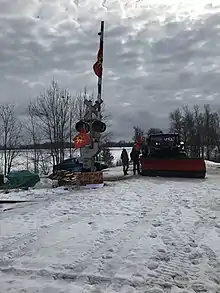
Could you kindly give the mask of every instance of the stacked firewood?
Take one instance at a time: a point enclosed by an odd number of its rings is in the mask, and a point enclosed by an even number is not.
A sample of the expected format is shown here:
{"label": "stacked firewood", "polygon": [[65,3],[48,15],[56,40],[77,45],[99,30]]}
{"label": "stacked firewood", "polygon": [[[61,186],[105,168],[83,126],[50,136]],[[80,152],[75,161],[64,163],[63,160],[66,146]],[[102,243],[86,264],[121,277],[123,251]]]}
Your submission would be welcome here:
{"label": "stacked firewood", "polygon": [[74,173],[69,171],[61,170],[60,170],[55,173],[50,175],[49,178],[50,179],[54,181],[56,181],[58,186],[75,185],[77,184],[77,177],[78,177],[77,173]]}

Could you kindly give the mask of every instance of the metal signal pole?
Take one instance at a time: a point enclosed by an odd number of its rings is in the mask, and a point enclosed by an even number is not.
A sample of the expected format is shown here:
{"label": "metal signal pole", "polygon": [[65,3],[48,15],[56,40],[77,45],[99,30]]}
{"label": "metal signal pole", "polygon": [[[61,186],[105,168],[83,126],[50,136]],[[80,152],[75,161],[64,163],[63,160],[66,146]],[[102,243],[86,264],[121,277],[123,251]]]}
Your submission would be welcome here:
{"label": "metal signal pole", "polygon": [[102,81],[103,69],[103,65],[104,49],[104,21],[101,21],[101,28],[99,33],[98,34],[100,37],[100,50],[102,53],[102,70],[101,75],[102,76],[98,77],[98,90],[97,101],[99,105],[98,112],[98,119],[101,119],[101,105],[103,101],[102,100]]}
{"label": "metal signal pole", "polygon": [[98,49],[97,59],[93,66],[94,73],[98,78],[98,83],[97,85],[98,89],[97,98],[93,106],[93,101],[85,99],[84,103],[86,107],[86,112],[84,116],[84,122],[89,126],[91,141],[91,146],[86,146],[81,149],[81,155],[83,159],[83,165],[86,169],[90,168],[93,173],[95,169],[95,157],[100,151],[100,139],[101,133],[106,130],[106,125],[102,122],[101,107],[102,102],[103,104],[102,98],[102,94],[103,60],[103,55],[104,33],[104,21],[101,21],[101,28],[99,34],[100,38],[99,51]]}

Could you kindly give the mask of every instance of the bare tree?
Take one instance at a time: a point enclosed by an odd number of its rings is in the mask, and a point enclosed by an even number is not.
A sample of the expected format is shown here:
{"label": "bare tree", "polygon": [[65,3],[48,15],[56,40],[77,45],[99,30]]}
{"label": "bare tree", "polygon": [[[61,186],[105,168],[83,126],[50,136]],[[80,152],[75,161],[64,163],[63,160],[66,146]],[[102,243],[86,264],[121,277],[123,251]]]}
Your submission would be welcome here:
{"label": "bare tree", "polygon": [[84,91],[85,92],[80,92],[76,94],[74,99],[72,99],[72,102],[70,106],[69,126],[69,156],[72,157],[72,153],[76,150],[74,148],[73,150],[73,145],[72,140],[75,134],[76,134],[75,125],[77,121],[83,120],[86,110],[85,104],[84,102],[87,96],[87,90],[85,86]]}
{"label": "bare tree", "polygon": [[203,158],[204,156],[204,134],[203,130],[204,126],[203,115],[200,111],[200,109],[198,105],[194,105],[194,118],[195,136],[194,154],[194,155],[199,157],[201,154]]}
{"label": "bare tree", "polygon": [[113,135],[111,130],[110,130],[112,125],[111,124],[111,117],[112,119],[111,113],[107,112],[106,105],[104,102],[102,105],[101,116],[102,114],[102,120],[106,125],[107,128],[105,132],[100,134],[101,145],[103,145],[107,143],[111,140]]}
{"label": "bare tree", "polygon": [[74,101],[74,112],[76,120],[83,120],[86,113],[85,99],[87,98],[93,101],[94,99],[93,95],[88,96],[87,89],[88,88],[84,87],[84,91],[82,92],[77,93],[75,98]]}
{"label": "bare tree", "polygon": [[40,144],[42,141],[42,133],[41,129],[40,124],[37,118],[34,114],[32,110],[33,104],[32,106],[32,102],[31,101],[28,107],[28,120],[25,126],[26,129],[28,134],[29,142],[33,147],[34,155],[33,161],[34,165],[34,171],[35,173],[39,173],[39,163],[41,155],[42,150],[40,149],[39,148]]}
{"label": "bare tree", "polygon": [[1,135],[4,153],[4,173],[5,175],[9,173],[11,169],[14,159],[18,156],[19,152],[18,147],[20,146],[21,140],[22,126],[21,122],[19,122],[16,116],[15,109],[14,105],[10,104],[4,104],[0,105],[0,123],[1,131],[2,135]]}
{"label": "bare tree", "polygon": [[64,160],[65,143],[68,139],[69,136],[70,118],[72,114],[70,110],[72,109],[72,105],[73,101],[69,93],[65,90],[60,88],[57,82],[53,81],[51,85],[46,92],[47,93],[42,94],[34,101],[29,105],[31,113],[36,117],[38,121],[42,131],[45,140],[49,140],[51,147],[51,155],[54,165],[59,163]]}
{"label": "bare tree", "polygon": [[202,113],[199,109],[199,105],[195,105],[192,111],[186,106],[183,107],[182,112],[180,109],[176,109],[174,112],[170,113],[170,125],[172,130],[179,132],[182,136],[189,152],[193,156],[200,156],[204,157],[205,153],[208,160],[209,159],[213,150],[220,145],[220,121],[218,113],[212,111],[209,105],[204,105],[204,110]]}
{"label": "bare tree", "polygon": [[157,128],[150,128],[147,133],[147,135],[156,134],[160,134],[164,132],[160,129],[158,128]]}
{"label": "bare tree", "polygon": [[170,113],[169,117],[170,121],[170,130],[174,132],[176,132],[180,134],[182,134],[183,118],[181,110],[179,108],[174,111]]}
{"label": "bare tree", "polygon": [[196,132],[195,127],[195,123],[194,114],[192,110],[190,110],[188,106],[184,106],[183,109],[183,132],[183,136],[185,144],[185,146],[188,150],[191,156],[193,153],[195,142],[195,136]]}
{"label": "bare tree", "polygon": [[[89,96],[85,86],[84,92],[79,93],[72,97],[70,95],[66,90],[60,88],[57,82],[53,81],[51,85],[46,92],[37,97],[37,99],[31,102],[28,108],[30,119],[32,142],[36,144],[36,129],[41,129],[41,140],[49,141],[52,149],[50,150],[52,159],[54,165],[59,163],[64,160],[66,143],[69,142],[69,154],[71,158],[73,150],[72,146],[72,137],[76,134],[75,125],[76,122],[84,119],[86,108],[84,101],[88,96],[88,99],[93,100],[93,96]],[[107,138],[107,132],[101,136]],[[108,136],[109,138],[109,131]]]}
{"label": "bare tree", "polygon": [[138,126],[134,126],[133,129],[134,129],[134,133],[133,140],[136,142],[137,141],[139,136],[143,137],[144,133],[143,129],[142,129]]}

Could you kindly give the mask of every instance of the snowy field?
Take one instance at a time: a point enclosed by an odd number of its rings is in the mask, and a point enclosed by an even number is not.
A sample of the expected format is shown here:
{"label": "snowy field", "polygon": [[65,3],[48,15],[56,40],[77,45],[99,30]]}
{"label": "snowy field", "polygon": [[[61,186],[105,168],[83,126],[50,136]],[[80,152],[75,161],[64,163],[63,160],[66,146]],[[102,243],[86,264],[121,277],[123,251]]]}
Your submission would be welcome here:
{"label": "snowy field", "polygon": [[[13,160],[12,167],[12,171],[17,170],[23,170],[25,169],[30,171],[34,171],[34,152],[31,150],[23,150],[21,151],[20,151],[17,157]],[[46,150],[41,150],[42,154],[41,161],[40,159],[39,166],[39,170],[41,174],[42,174],[45,169],[48,169],[49,173],[52,172],[52,161],[48,151]],[[114,158],[113,160],[113,164],[116,165],[117,161],[121,160],[120,159],[121,153],[123,148],[117,147],[115,148],[110,148],[112,154]],[[0,151],[0,173],[3,172],[3,151]],[[80,156],[79,151],[74,151],[72,155],[72,157],[76,157]],[[65,159],[69,159],[69,151],[70,150],[66,149],[65,154]],[[127,149],[129,155],[131,151],[131,147],[127,147]]]}
{"label": "snowy field", "polygon": [[[70,190],[45,188],[37,188],[33,190],[7,194],[0,194],[2,198],[14,198],[29,199],[29,202],[12,205],[2,205],[0,209],[0,293],[107,293],[196,293],[201,292],[220,293],[220,176],[217,165],[207,161],[208,174],[205,180],[170,179],[138,177],[116,182],[109,182],[105,187],[94,190]],[[108,171],[110,175],[121,171],[119,167]]]}

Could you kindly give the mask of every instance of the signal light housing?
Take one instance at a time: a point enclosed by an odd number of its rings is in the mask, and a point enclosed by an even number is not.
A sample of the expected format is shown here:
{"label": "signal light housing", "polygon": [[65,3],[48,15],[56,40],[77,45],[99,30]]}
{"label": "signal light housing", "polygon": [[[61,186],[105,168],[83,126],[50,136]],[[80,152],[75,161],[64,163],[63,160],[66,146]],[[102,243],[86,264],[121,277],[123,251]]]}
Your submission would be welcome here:
{"label": "signal light housing", "polygon": [[83,121],[80,121],[76,123],[75,128],[77,132],[79,132],[83,129],[85,129],[85,130],[87,134],[90,130],[89,124]]}
{"label": "signal light housing", "polygon": [[92,124],[92,131],[96,132],[101,133],[105,132],[106,128],[106,124],[99,120],[95,120]]}

